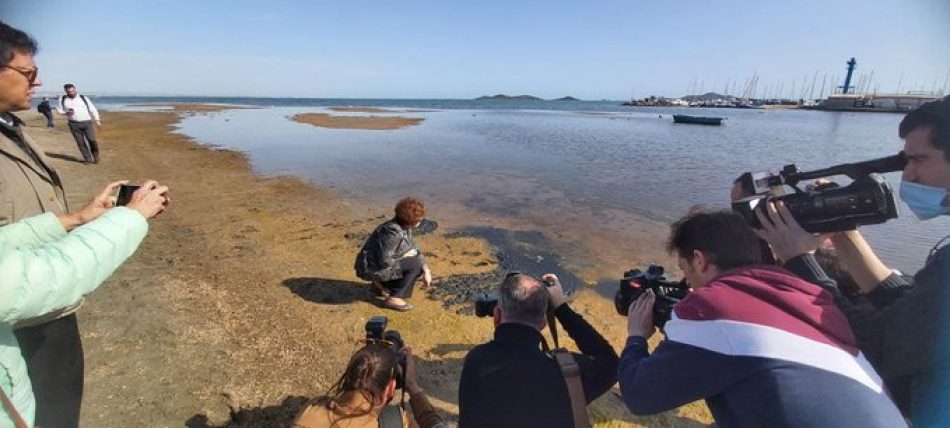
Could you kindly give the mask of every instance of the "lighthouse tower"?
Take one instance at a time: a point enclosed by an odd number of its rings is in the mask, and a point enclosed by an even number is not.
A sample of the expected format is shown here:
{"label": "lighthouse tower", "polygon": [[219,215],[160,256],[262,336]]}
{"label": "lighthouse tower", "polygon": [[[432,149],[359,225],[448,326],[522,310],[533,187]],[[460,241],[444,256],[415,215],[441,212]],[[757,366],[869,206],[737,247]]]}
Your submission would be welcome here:
{"label": "lighthouse tower", "polygon": [[850,92],[855,88],[851,84],[852,76],[857,64],[856,60],[853,56],[846,64],[848,65],[848,69],[844,85],[839,87],[839,88],[843,90],[840,92],[846,94]]}

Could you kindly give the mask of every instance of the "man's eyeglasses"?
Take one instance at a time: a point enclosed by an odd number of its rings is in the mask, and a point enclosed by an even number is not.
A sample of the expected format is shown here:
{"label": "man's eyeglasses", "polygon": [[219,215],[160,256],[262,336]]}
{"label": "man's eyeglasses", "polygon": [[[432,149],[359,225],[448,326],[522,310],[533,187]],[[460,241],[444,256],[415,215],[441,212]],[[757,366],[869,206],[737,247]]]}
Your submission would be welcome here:
{"label": "man's eyeglasses", "polygon": [[33,84],[38,76],[38,66],[28,70],[21,69],[7,65],[2,65],[0,68],[7,68],[17,72],[25,77],[28,81],[28,83]]}

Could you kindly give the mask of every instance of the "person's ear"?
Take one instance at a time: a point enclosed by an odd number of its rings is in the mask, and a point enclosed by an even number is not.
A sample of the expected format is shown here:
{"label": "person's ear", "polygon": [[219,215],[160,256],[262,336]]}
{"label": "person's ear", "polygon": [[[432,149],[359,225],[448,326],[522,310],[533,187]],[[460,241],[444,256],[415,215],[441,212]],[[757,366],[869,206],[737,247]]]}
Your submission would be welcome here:
{"label": "person's ear", "polygon": [[497,327],[502,323],[502,311],[500,307],[501,306],[496,305],[493,311],[493,316],[494,326]]}
{"label": "person's ear", "polygon": [[396,379],[391,379],[387,385],[384,395],[384,404],[389,403],[395,395],[396,383]]}
{"label": "person's ear", "polygon": [[710,267],[709,261],[703,252],[699,250],[694,250],[692,259],[690,262],[693,268],[697,273],[702,274],[706,274],[706,273]]}

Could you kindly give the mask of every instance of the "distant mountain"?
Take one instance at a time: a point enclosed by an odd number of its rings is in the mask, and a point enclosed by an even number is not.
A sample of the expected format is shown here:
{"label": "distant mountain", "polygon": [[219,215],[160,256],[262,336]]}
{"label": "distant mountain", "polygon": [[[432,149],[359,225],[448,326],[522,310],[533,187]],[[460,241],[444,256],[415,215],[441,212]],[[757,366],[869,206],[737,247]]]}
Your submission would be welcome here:
{"label": "distant mountain", "polygon": [[736,98],[730,95],[724,95],[713,92],[709,92],[701,95],[687,95],[681,98],[684,100],[692,102],[695,101],[701,101],[726,100],[731,100]]}
{"label": "distant mountain", "polygon": [[511,96],[503,94],[498,94],[491,96],[482,96],[475,99],[480,100],[541,100],[541,98],[529,95],[523,95]]}
{"label": "distant mountain", "polygon": [[570,96],[567,96],[553,100],[556,101],[580,101],[580,99]]}

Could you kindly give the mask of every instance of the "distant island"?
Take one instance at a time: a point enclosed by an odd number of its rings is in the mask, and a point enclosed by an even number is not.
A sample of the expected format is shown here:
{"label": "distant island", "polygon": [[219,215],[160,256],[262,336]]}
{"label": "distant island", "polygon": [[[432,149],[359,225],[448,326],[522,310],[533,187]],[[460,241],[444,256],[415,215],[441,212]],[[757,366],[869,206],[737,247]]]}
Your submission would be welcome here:
{"label": "distant island", "polygon": [[503,94],[497,94],[492,96],[482,96],[475,99],[478,100],[541,100],[543,99],[534,96],[528,95],[523,95],[511,96]]}
{"label": "distant island", "polygon": [[[541,101],[544,99],[530,95],[520,95],[512,96],[504,94],[497,94],[490,96],[487,95],[476,98],[476,100],[522,100]],[[567,96],[552,100],[553,101],[580,101],[579,99],[571,96]]]}

